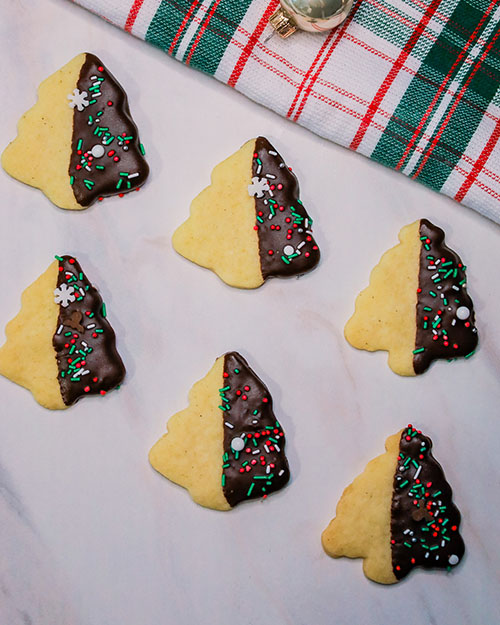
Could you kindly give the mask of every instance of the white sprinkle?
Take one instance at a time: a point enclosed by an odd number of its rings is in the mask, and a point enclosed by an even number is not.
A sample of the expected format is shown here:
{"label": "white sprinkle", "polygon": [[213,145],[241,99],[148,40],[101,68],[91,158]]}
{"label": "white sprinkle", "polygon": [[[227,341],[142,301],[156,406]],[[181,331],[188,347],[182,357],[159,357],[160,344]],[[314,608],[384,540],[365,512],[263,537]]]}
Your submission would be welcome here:
{"label": "white sprinkle", "polygon": [[281,469],[278,474],[278,476],[279,476],[283,475],[284,471],[284,469]]}
{"label": "white sprinkle", "polygon": [[455,565],[459,562],[459,558],[457,555],[453,554],[448,558],[449,565]]}
{"label": "white sprinkle", "polygon": [[414,478],[415,479],[417,479],[419,474],[420,474],[421,469],[421,465],[419,465],[419,466],[415,473]]}
{"label": "white sprinkle", "polygon": [[272,179],[276,179],[276,176],[271,174],[265,174],[266,178]]}
{"label": "white sprinkle", "polygon": [[309,227],[309,220],[307,217],[304,222],[304,225],[306,229]]}
{"label": "white sprinkle", "polygon": [[305,244],[307,242],[303,241],[297,245],[297,250],[301,249]]}
{"label": "white sprinkle", "polygon": [[87,375],[91,372],[89,370],[85,370],[79,375],[83,376]]}
{"label": "white sprinkle", "polygon": [[82,295],[84,298],[85,296],[85,292],[83,288],[81,287],[80,286],[79,291]]}
{"label": "white sprinkle", "polygon": [[274,446],[276,450],[276,451],[280,452],[281,451],[279,446],[275,443]]}
{"label": "white sprinkle", "polygon": [[231,440],[231,441],[230,445],[232,449],[233,450],[237,452],[244,450],[245,444],[244,440],[240,437],[236,437]]}
{"label": "white sprinkle", "polygon": [[266,474],[269,474],[271,469],[269,465],[267,465],[266,470]]}
{"label": "white sprinkle", "polygon": [[434,265],[430,265],[426,268],[429,270],[433,270],[436,269],[436,266]]}
{"label": "white sprinkle", "polygon": [[258,420],[256,419],[255,418],[252,422],[252,424],[254,424],[258,423]]}
{"label": "white sprinkle", "polygon": [[85,341],[81,341],[81,345],[85,348],[89,347],[88,346],[88,345]]}
{"label": "white sprinkle", "polygon": [[96,326],[96,324],[91,324],[87,326],[87,330],[88,328],[89,330],[95,328]]}
{"label": "white sprinkle", "polygon": [[282,168],[285,166],[284,163],[280,163],[279,167]]}
{"label": "white sprinkle", "polygon": [[90,80],[95,80],[93,81],[97,80],[97,76],[94,75],[90,77]]}
{"label": "white sprinkle", "polygon": [[456,319],[453,319],[451,323],[452,326],[455,326],[456,324]]}
{"label": "white sprinkle", "polygon": [[264,447],[267,453],[271,452],[270,451],[268,446],[267,445],[266,443],[264,446]]}
{"label": "white sprinkle", "polygon": [[277,156],[277,152],[270,150],[269,149],[268,153],[273,156]]}
{"label": "white sprinkle", "polygon": [[436,287],[438,288],[436,289],[441,290],[442,288],[442,286],[440,285]]}
{"label": "white sprinkle", "polygon": [[274,195],[271,189],[269,188],[268,192],[271,197],[274,197]]}
{"label": "white sprinkle", "polygon": [[433,329],[432,331],[434,335],[437,335],[438,334],[437,330]]}
{"label": "white sprinkle", "polygon": [[445,542],[443,539],[441,542],[441,547],[444,547],[445,546]]}
{"label": "white sprinkle", "polygon": [[105,150],[103,146],[101,144],[97,144],[92,147],[91,152],[92,156],[96,158],[100,158],[105,155]]}
{"label": "white sprinkle", "polygon": [[128,179],[131,179],[139,176],[139,172],[135,172],[137,173],[130,174],[128,175]]}
{"label": "white sprinkle", "polygon": [[262,170],[262,165],[259,164],[256,172],[258,174],[260,174]]}
{"label": "white sprinkle", "polygon": [[60,325],[58,329],[56,334],[58,334],[59,335],[62,331],[64,326],[62,325]]}
{"label": "white sprinkle", "polygon": [[252,451],[252,455],[255,455],[260,453],[260,449],[254,449],[256,450]]}
{"label": "white sprinkle", "polygon": [[460,290],[458,286],[454,285],[453,284],[452,289],[453,289],[457,291],[458,291]]}
{"label": "white sprinkle", "polygon": [[470,315],[470,311],[468,307],[464,306],[460,306],[457,310],[456,313],[456,317],[461,320],[466,320]]}
{"label": "white sprinkle", "polygon": [[439,560],[439,555],[436,555],[435,559],[436,561]]}
{"label": "white sprinkle", "polygon": [[234,427],[234,425],[228,422],[225,422],[225,425],[230,428],[233,429]]}
{"label": "white sprinkle", "polygon": [[438,277],[439,277],[439,273],[434,273],[436,274],[432,275],[430,279],[433,280]]}
{"label": "white sprinkle", "polygon": [[441,292],[440,296],[443,300],[445,296],[443,293],[442,294]]}
{"label": "white sprinkle", "polygon": [[425,558],[428,558],[429,556],[429,551],[426,551]]}
{"label": "white sprinkle", "polygon": [[405,529],[407,530],[404,530],[403,534],[405,534],[405,535],[410,533],[411,530],[409,529]]}
{"label": "white sprinkle", "polygon": [[442,260],[438,259],[435,261],[435,265],[439,265],[441,261]]}

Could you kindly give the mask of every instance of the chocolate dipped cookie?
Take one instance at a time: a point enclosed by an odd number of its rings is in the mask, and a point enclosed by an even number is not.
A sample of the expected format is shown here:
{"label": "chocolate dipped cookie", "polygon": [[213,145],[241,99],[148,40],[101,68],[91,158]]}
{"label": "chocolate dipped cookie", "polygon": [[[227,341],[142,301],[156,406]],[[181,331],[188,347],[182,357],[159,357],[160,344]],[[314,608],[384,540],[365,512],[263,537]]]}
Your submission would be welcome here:
{"label": "chocolate dipped cookie", "polygon": [[473,304],[467,291],[466,268],[457,253],[444,244],[444,231],[426,219],[421,219],[401,229],[399,236],[400,243],[385,253],[371,274],[369,286],[359,294],[356,300],[354,313],[345,326],[344,334],[348,342],[356,348],[370,351],[385,350],[389,352],[388,363],[393,371],[404,376],[414,376],[425,372],[435,359],[453,360],[459,357],[469,358],[475,351],[478,341]]}
{"label": "chocolate dipped cookie", "polygon": [[18,124],[18,136],[2,153],[2,166],[8,174],[26,184],[41,189],[52,202],[61,208],[76,210],[87,208],[98,199],[113,195],[121,195],[137,189],[145,182],[149,172],[137,127],[132,119],[125,91],[99,58],[89,53],[82,53],[40,84],[37,103],[23,115]]}
{"label": "chocolate dipped cookie", "polygon": [[71,256],[57,256],[55,260],[43,274],[23,292],[20,313],[6,325],[6,342],[0,349],[0,374],[31,391],[35,399],[43,406],[50,409],[65,409],[87,395],[104,395],[122,383],[125,373],[125,368],[115,346],[115,334],[106,317],[106,308],[98,291],[89,281],[77,260]]}
{"label": "chocolate dipped cookie", "polygon": [[322,534],[322,545],[327,554],[333,557],[363,558],[363,570],[366,576],[379,583],[390,584],[400,581],[415,567],[440,568],[449,571],[460,563],[464,554],[464,543],[459,532],[460,514],[452,499],[452,490],[446,479],[442,468],[433,456],[431,440],[411,425],[386,440],[386,452],[369,462],[364,471],[345,490],[337,506],[336,515]]}
{"label": "chocolate dipped cookie", "polygon": [[286,165],[283,159],[266,138],[260,136],[245,143],[240,150],[218,165],[212,172],[211,184],[192,201],[189,219],[176,230],[173,236],[173,245],[177,252],[198,265],[211,269],[225,282],[231,286],[243,288],[255,288],[261,286],[266,279],[273,276],[284,277],[301,275],[313,269],[319,263],[320,253],[312,234],[312,222],[299,197],[299,186],[297,178]]}
{"label": "chocolate dipped cookie", "polygon": [[152,466],[165,477],[187,489],[195,502],[203,506],[219,510],[229,510],[242,501],[265,497],[285,486],[289,479],[289,470],[285,452],[285,437],[282,427],[274,415],[271,396],[266,386],[252,370],[245,359],[236,352],[230,352],[218,358],[207,375],[193,386],[189,394],[189,406],[171,417],[167,425],[167,432],[150,450],[149,459]]}

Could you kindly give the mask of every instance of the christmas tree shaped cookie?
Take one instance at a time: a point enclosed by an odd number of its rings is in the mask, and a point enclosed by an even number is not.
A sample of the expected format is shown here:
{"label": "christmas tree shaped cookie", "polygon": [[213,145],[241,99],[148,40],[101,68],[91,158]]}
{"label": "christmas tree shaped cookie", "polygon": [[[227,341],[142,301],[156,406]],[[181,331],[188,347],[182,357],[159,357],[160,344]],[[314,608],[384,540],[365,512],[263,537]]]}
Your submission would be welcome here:
{"label": "christmas tree shaped cookie", "polygon": [[83,52],[40,84],[37,103],[23,115],[18,124],[18,136],[5,150],[2,156],[2,167],[13,177],[29,185],[41,189],[54,204],[64,209],[83,209],[102,197],[130,192],[143,184],[149,173],[138,131],[130,113],[127,97],[121,86],[100,60],[92,54]]}
{"label": "christmas tree shaped cookie", "polygon": [[211,184],[192,201],[189,219],[180,226],[173,235],[173,244],[176,251],[193,262],[212,270],[228,285],[243,288],[255,288],[261,286],[268,277],[300,275],[314,268],[319,261],[320,253],[312,234],[312,222],[299,198],[299,187],[297,179],[267,139],[260,137],[247,142],[240,150],[218,165],[212,172]]}
{"label": "christmas tree shaped cookie", "polygon": [[337,506],[337,515],[322,534],[322,544],[327,554],[333,557],[363,558],[363,569],[366,576],[380,583],[389,584],[400,581],[415,567],[452,569],[461,561],[464,553],[464,544],[459,532],[460,513],[452,501],[452,491],[439,464],[432,455],[430,439],[411,425],[386,440],[386,453],[371,461],[364,470],[344,492]]}
{"label": "christmas tree shaped cookie", "polygon": [[42,275],[23,292],[21,311],[6,327],[7,342],[0,348],[0,374],[29,389],[40,404],[51,409],[64,409],[86,395],[97,394],[103,395],[120,384],[125,374],[125,369],[115,346],[115,334],[106,318],[106,310],[98,291],[89,282],[77,260],[69,255],[57,258]]}
{"label": "christmas tree shaped cookie", "polygon": [[149,459],[153,467],[167,478],[187,489],[194,500],[200,505],[220,510],[229,510],[242,501],[263,497],[283,487],[289,481],[289,471],[285,452],[285,435],[273,412],[272,399],[266,386],[251,369],[245,359],[235,351],[218,358],[209,373],[193,386],[189,394],[189,406],[184,410],[172,416],[167,425],[167,432],[151,449]]}
{"label": "christmas tree shaped cookie", "polygon": [[423,373],[435,359],[453,359],[460,356],[467,358],[471,356],[476,348],[478,340],[472,301],[467,292],[465,268],[459,256],[444,244],[444,232],[425,218],[403,228],[399,235],[400,243],[385,253],[379,263],[372,271],[369,285],[356,299],[355,312],[345,327],[345,337],[352,346],[369,351],[384,350],[389,352],[388,364],[393,371],[404,376],[412,376]]}

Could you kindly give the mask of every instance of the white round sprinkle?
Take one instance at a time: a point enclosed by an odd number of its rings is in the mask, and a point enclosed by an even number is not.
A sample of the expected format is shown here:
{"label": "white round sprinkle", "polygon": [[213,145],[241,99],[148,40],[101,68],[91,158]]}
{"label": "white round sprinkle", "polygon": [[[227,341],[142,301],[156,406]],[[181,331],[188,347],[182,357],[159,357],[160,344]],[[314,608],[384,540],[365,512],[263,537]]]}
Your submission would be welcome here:
{"label": "white round sprinkle", "polygon": [[293,246],[289,245],[287,245],[283,248],[283,252],[285,255],[289,255],[293,254],[295,250]]}
{"label": "white round sprinkle", "polygon": [[450,565],[455,565],[459,562],[459,558],[458,556],[453,554],[449,557],[448,561]]}
{"label": "white round sprinkle", "polygon": [[456,317],[461,320],[466,320],[470,315],[470,311],[468,307],[464,306],[460,306],[457,310],[456,313]]}
{"label": "white round sprinkle", "polygon": [[101,158],[105,153],[105,147],[99,144],[95,144],[97,145],[94,145],[91,151],[92,156],[96,158]]}
{"label": "white round sprinkle", "polygon": [[231,440],[231,448],[235,451],[240,451],[244,449],[245,443],[243,439],[239,437],[236,437]]}

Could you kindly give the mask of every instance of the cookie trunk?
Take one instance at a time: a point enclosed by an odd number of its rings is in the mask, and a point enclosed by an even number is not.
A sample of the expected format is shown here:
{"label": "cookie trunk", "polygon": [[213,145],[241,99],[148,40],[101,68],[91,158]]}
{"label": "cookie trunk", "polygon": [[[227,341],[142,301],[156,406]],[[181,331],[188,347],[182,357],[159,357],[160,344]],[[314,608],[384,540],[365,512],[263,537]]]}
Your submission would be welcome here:
{"label": "cookie trunk", "polygon": [[58,264],[55,260],[44,273],[22,293],[21,309],[18,314],[6,327],[7,342],[0,348],[0,373],[14,382],[30,390],[38,403],[49,409],[63,409],[67,407],[62,399],[58,379],[58,371],[52,339],[57,327],[58,307],[54,302],[54,291],[58,278]]}

